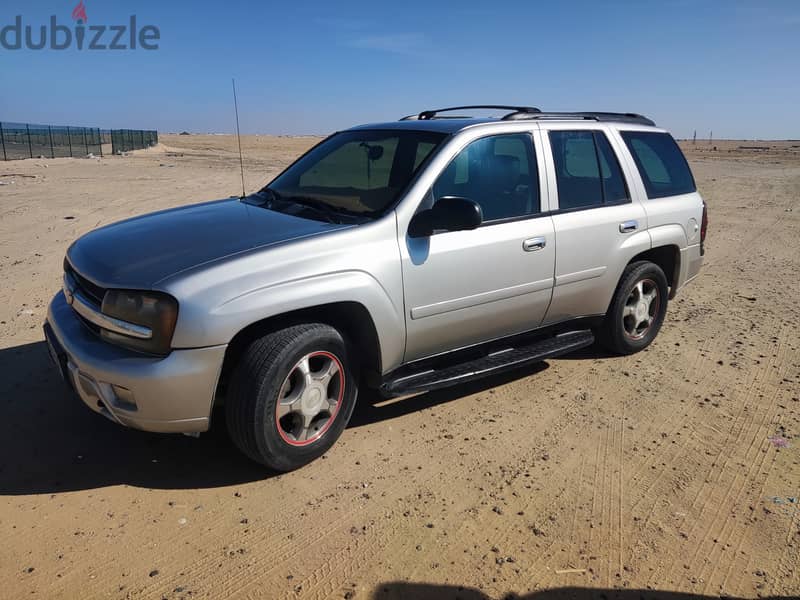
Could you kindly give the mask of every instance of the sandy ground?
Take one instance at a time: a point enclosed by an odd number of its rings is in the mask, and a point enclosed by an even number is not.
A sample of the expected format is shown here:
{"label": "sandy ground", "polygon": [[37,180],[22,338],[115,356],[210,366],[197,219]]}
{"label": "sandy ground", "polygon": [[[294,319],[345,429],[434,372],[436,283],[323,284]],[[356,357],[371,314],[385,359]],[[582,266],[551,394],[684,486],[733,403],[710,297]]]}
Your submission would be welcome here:
{"label": "sandy ground", "polygon": [[[164,147],[126,157],[0,162],[0,254],[0,596],[7,598],[381,598],[590,597],[597,588],[598,597],[667,597],[666,591],[742,597],[800,595],[800,318],[797,307],[800,248],[800,149],[789,143],[724,142],[685,144],[711,219],[706,266],[700,278],[671,304],[663,331],[649,351],[627,358],[609,357],[595,349],[478,384],[387,403],[365,397],[339,443],[322,459],[295,473],[271,477],[238,455],[220,427],[198,439],[127,431],[90,412],[66,392],[50,365],[40,329],[48,301],[59,286],[62,258],[71,240],[98,225],[159,208],[237,194],[240,184],[234,139],[217,136],[163,136]],[[309,138],[245,138],[248,188],[254,189],[314,141]],[[738,149],[739,145],[765,145],[769,149]]]}

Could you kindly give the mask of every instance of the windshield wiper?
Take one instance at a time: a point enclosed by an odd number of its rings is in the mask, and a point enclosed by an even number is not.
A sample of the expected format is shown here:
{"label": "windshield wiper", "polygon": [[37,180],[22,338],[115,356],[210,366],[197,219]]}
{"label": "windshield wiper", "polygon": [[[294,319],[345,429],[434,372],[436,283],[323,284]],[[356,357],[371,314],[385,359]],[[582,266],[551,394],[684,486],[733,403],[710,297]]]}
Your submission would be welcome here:
{"label": "windshield wiper", "polygon": [[259,205],[269,209],[274,209],[275,203],[286,204],[294,204],[306,209],[313,211],[330,223],[343,224],[342,218],[357,219],[364,216],[359,213],[339,207],[335,207],[325,202],[313,197],[301,195],[284,196],[275,190],[269,187],[264,187],[253,195],[263,199],[263,203]]}
{"label": "windshield wiper", "polygon": [[265,199],[265,204],[270,205],[274,202],[282,199],[281,195],[273,189],[268,187],[264,187],[254,194],[255,195]]}
{"label": "windshield wiper", "polygon": [[281,199],[296,204],[313,211],[325,218],[329,223],[341,224],[340,219],[336,218],[340,215],[327,204],[313,198],[301,196],[292,196]]}
{"label": "windshield wiper", "polygon": [[274,201],[280,199],[280,195],[272,189],[265,187],[258,191],[240,198],[240,200],[248,204],[265,208],[271,208]]}

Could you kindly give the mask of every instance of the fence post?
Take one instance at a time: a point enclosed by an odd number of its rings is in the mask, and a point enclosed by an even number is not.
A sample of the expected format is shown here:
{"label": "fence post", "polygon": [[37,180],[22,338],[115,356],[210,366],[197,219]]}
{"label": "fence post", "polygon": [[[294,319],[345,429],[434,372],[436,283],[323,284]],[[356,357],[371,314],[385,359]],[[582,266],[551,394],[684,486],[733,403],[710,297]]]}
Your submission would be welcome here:
{"label": "fence post", "polygon": [[88,144],[86,132],[86,128],[84,126],[83,129],[83,137],[86,153],[87,157],[89,153],[88,147]]}
{"label": "fence post", "polygon": [[70,127],[68,126],[65,128],[67,129],[67,133],[69,149],[70,157],[73,157],[71,139]]}
{"label": "fence post", "polygon": [[5,144],[3,127],[2,126],[2,122],[0,122],[0,140],[2,143],[4,161],[7,161],[6,149]]}
{"label": "fence post", "polygon": [[27,138],[28,141],[30,158],[33,158],[32,147],[31,141],[29,124],[26,124]]}
{"label": "fence post", "polygon": [[100,157],[103,157],[103,151],[102,147],[103,145],[103,141],[101,132],[100,128],[97,128],[97,130],[99,145]]}
{"label": "fence post", "polygon": [[50,141],[51,151],[51,158],[55,159],[54,152],[54,148],[52,134],[52,128],[49,124],[48,126],[49,140]]}

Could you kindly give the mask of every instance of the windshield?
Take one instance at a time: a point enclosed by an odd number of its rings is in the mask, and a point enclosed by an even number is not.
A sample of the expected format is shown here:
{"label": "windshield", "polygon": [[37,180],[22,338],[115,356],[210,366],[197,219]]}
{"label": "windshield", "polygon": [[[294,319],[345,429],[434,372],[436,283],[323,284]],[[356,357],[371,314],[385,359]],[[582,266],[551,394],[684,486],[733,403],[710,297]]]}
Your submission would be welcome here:
{"label": "windshield", "polygon": [[393,204],[409,183],[421,165],[446,136],[437,132],[394,130],[353,130],[336,134],[325,140],[302,157],[265,188],[275,197],[338,212],[368,215],[380,213]]}

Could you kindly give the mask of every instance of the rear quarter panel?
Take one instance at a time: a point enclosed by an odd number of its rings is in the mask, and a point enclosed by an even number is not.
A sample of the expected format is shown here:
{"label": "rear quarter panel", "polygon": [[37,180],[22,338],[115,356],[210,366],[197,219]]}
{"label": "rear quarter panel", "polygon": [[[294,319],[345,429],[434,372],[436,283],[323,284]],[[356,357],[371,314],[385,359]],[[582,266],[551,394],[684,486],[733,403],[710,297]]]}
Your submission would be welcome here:
{"label": "rear quarter panel", "polygon": [[653,128],[639,128],[635,126],[620,126],[613,131],[620,157],[628,166],[630,183],[636,190],[636,194],[642,199],[642,203],[647,214],[648,230],[653,248],[672,245],[677,246],[680,251],[680,263],[677,270],[678,277],[672,290],[672,296],[699,272],[702,262],[700,251],[700,229],[702,221],[703,199],[697,191],[692,193],[653,199],[648,198],[644,184],[635,162],[619,132],[629,130],[653,131]]}

